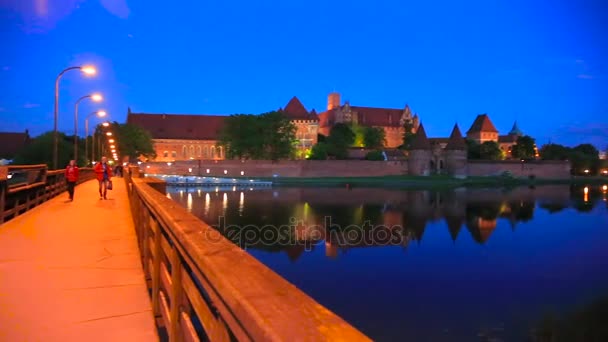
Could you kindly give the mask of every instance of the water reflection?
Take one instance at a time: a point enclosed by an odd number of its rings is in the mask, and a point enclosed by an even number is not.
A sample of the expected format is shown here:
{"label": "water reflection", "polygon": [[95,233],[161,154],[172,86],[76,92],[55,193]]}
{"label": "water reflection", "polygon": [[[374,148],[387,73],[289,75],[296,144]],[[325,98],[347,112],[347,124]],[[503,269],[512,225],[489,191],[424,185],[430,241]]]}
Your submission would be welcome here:
{"label": "water reflection", "polygon": [[[477,244],[486,244],[491,238],[499,220],[506,220],[513,231],[521,224],[533,220],[536,210],[545,210],[549,213],[557,213],[571,207],[579,212],[589,212],[607,195],[603,186],[595,187],[588,186],[580,187],[547,186],[534,188],[458,190],[449,192],[429,191],[398,191],[383,189],[288,188],[249,191],[233,188],[191,189],[169,189],[169,193],[177,191],[180,195],[175,200],[181,203],[191,212],[219,230],[242,247],[273,251],[284,251],[294,260],[303,255],[302,250],[325,247],[326,256],[336,258],[343,249],[395,245],[405,248],[413,241],[419,243],[423,242],[428,223],[443,221],[452,241],[456,243],[465,230]],[[249,225],[258,226],[257,238],[242,239],[244,234],[234,234],[236,230]],[[276,239],[262,241],[261,234],[271,225],[279,233]],[[189,193],[185,204],[183,191],[190,192],[205,192],[204,199],[198,197],[193,199]]]}
{"label": "water reflection", "polygon": [[[561,341],[578,341],[581,333],[608,325],[605,304],[598,306],[591,303],[608,295],[608,218],[606,212],[606,189],[601,185],[571,187],[563,186],[505,189],[461,189],[457,191],[401,191],[386,189],[286,188],[258,190],[223,188],[202,189],[203,196],[182,197],[173,189],[173,199],[247,249],[252,255],[321,303],[377,341]],[[256,228],[269,225],[278,233],[267,240],[237,238],[261,231]],[[188,193],[198,193],[199,189],[183,190]]]}

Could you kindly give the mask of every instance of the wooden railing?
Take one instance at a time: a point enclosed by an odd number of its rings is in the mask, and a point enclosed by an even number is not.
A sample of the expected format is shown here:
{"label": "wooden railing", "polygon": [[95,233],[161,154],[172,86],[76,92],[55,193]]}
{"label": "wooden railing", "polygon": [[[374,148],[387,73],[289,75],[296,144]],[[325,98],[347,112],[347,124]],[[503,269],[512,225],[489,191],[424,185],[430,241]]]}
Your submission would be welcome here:
{"label": "wooden railing", "polygon": [[169,341],[342,341],[370,341],[366,336],[228,240],[215,230],[139,178],[131,177],[136,172],[130,171],[125,176],[144,269],[151,295],[153,310],[162,336],[167,336]]}
{"label": "wooden railing", "polygon": [[[32,208],[65,191],[66,191],[65,170],[59,170],[49,171],[46,165],[42,164],[40,165],[20,165],[0,166],[0,224],[19,215]],[[88,168],[80,169],[79,183],[94,178],[94,173],[92,169]]]}

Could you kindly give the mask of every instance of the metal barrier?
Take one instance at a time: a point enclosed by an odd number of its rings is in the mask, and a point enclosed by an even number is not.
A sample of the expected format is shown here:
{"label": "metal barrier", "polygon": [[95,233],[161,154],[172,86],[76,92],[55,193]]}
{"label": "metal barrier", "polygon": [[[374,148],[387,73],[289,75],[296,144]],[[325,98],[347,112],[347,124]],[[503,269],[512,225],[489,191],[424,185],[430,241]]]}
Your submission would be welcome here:
{"label": "metal barrier", "polygon": [[[18,165],[0,166],[0,224],[19,215],[67,190],[67,187],[65,179],[65,170],[59,170],[49,171],[45,164],[38,165]],[[78,184],[94,178],[94,173],[92,169],[88,168],[81,168]]]}
{"label": "metal barrier", "polygon": [[311,298],[237,246],[223,237],[220,233],[138,178],[136,168],[132,168],[125,176],[144,269],[151,295],[153,309],[161,334],[166,331],[169,341],[297,341],[369,341],[369,338]]}

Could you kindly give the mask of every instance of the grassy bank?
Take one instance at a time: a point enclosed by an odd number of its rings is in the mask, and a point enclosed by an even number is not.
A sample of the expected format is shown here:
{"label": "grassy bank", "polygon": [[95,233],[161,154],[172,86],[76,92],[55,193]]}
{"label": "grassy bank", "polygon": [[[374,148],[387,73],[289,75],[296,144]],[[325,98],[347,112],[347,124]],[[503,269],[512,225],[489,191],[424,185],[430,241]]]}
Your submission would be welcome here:
{"label": "grassy bank", "polygon": [[446,176],[384,176],[380,177],[322,177],[306,178],[292,177],[264,178],[260,180],[272,181],[273,185],[282,186],[299,186],[368,187],[415,188],[447,188],[470,187],[502,187],[561,184],[604,184],[608,183],[608,178],[604,177],[582,177],[567,179],[547,179],[539,178],[535,179],[504,177],[497,176],[491,177],[471,177],[464,179],[457,179]]}

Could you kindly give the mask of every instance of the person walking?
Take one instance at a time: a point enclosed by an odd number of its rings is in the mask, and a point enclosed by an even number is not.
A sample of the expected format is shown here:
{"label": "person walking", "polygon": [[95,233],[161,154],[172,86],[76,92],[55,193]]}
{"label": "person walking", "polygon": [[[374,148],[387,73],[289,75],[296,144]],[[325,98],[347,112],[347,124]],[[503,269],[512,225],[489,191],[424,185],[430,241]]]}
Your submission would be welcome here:
{"label": "person walking", "polygon": [[69,200],[73,202],[74,196],[74,192],[76,183],[78,180],[79,174],[79,170],[75,162],[75,160],[70,160],[70,161],[65,171],[65,177],[67,184],[67,189],[69,196]]}
{"label": "person walking", "polygon": [[96,174],[96,177],[99,183],[99,191],[100,199],[106,199],[108,184],[110,183],[112,175],[112,170],[111,166],[107,162],[107,158],[102,156],[101,162],[96,164],[94,170]]}

